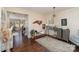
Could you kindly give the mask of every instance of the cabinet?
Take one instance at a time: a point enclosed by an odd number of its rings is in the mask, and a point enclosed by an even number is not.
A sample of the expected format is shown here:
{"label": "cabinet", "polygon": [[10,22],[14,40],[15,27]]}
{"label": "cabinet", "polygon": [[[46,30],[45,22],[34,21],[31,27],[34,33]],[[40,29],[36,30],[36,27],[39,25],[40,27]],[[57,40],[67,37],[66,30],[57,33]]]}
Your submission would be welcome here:
{"label": "cabinet", "polygon": [[61,39],[62,37],[62,30],[63,29],[59,28],[57,30],[57,38]]}
{"label": "cabinet", "polygon": [[69,41],[70,31],[69,29],[63,29],[62,35],[62,39],[68,42]]}
{"label": "cabinet", "polygon": [[57,38],[64,40],[68,42],[69,41],[70,31],[71,30],[67,29],[58,28],[57,31]]}
{"label": "cabinet", "polygon": [[55,37],[61,40],[63,40],[68,42],[69,40],[70,34],[70,30],[66,28],[65,29],[52,26],[46,25],[46,34],[47,34],[51,36]]}

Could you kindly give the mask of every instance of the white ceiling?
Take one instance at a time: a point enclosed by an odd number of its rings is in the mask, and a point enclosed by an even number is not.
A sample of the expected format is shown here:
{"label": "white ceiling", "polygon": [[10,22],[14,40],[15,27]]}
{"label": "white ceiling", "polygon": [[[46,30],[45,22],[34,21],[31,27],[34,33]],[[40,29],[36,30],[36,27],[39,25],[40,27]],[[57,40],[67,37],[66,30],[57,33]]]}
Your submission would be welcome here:
{"label": "white ceiling", "polygon": [[[49,13],[53,12],[53,7],[24,7],[25,9],[35,12],[43,14],[51,14]],[[73,7],[56,7],[55,10],[55,12],[60,12],[64,10],[72,8]]]}

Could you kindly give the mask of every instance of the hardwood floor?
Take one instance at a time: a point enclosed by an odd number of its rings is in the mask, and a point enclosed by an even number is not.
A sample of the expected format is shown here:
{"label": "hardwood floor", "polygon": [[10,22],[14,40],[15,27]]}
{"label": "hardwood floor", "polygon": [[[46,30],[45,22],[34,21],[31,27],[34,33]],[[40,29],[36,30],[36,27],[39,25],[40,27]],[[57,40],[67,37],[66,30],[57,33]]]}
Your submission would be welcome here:
{"label": "hardwood floor", "polygon": [[[46,36],[44,33],[43,35],[37,36],[33,37],[35,38],[31,38],[27,39],[29,38],[24,39],[22,45],[18,48],[14,48],[10,50],[13,52],[48,52],[48,50],[36,42],[35,43],[35,39],[36,39]],[[14,43],[15,47],[17,46],[15,45]]]}
{"label": "hardwood floor", "polygon": [[12,49],[11,51],[16,52],[49,52],[47,49],[36,42],[34,41],[32,41],[29,39],[27,40],[23,43],[21,47]]}

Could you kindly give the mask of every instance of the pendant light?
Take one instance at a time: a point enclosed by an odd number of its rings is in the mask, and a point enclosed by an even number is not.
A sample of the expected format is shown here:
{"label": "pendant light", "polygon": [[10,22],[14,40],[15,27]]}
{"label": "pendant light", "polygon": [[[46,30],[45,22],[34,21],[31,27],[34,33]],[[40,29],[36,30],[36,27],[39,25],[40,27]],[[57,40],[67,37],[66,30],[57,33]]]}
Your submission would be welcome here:
{"label": "pendant light", "polygon": [[57,7],[53,7],[53,16],[52,14],[53,20],[52,18],[53,21],[53,23],[54,25],[55,15],[56,17],[55,12],[55,8]]}

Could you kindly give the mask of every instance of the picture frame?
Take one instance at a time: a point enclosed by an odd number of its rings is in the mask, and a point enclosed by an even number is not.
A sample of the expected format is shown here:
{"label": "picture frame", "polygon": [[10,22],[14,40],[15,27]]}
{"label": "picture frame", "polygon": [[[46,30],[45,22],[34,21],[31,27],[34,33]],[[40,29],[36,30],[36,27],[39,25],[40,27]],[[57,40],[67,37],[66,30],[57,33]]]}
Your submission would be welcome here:
{"label": "picture frame", "polygon": [[67,18],[63,18],[65,19],[61,19],[61,26],[67,26]]}

